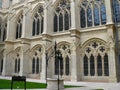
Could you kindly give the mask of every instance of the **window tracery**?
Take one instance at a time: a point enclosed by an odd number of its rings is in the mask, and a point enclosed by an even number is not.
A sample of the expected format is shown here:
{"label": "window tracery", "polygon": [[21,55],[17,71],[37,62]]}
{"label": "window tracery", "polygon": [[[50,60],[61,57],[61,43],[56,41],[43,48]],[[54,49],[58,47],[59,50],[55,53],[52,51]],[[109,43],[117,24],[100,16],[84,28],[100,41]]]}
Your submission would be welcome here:
{"label": "window tracery", "polygon": [[113,3],[113,8],[114,20],[117,24],[118,23],[120,22],[120,2],[119,4],[120,1],[118,0],[111,0],[113,1],[112,5]]}
{"label": "window tracery", "polygon": [[22,38],[21,37],[22,33],[22,29],[23,19],[23,15],[21,14],[18,19],[16,27],[16,39]]}
{"label": "window tracery", "polygon": [[100,42],[95,41],[93,42],[92,42],[85,47],[85,50],[83,58],[84,68],[84,76],[109,76],[109,65],[108,61],[109,63],[108,59],[107,48],[104,46],[105,45]]}
{"label": "window tracery", "polygon": [[6,38],[7,28],[7,23],[3,24],[0,24],[0,41],[4,42]]}
{"label": "window tracery", "polygon": [[7,32],[7,23],[5,23],[3,33],[3,40],[1,41],[5,41]]}
{"label": "window tracery", "polygon": [[68,0],[60,0],[60,2],[59,2],[57,7],[55,8],[54,17],[54,32],[64,31],[65,30],[69,30],[71,26],[71,18],[70,5],[70,1]]}
{"label": "window tracery", "polygon": [[1,59],[0,62],[0,73],[2,73],[3,69],[3,59]]}
{"label": "window tracery", "polygon": [[41,48],[40,47],[36,48],[36,50],[34,52],[33,58],[32,61],[32,74],[39,74],[41,71],[41,66],[42,68],[41,64],[42,66],[41,55],[40,57],[41,52]]}
{"label": "window tracery", "polygon": [[80,27],[83,28],[94,26],[103,25],[101,24],[106,24],[106,11],[105,7],[104,0],[85,0],[81,3],[80,8]]}
{"label": "window tracery", "polygon": [[[70,59],[70,55],[71,53],[70,46],[65,44],[63,44],[58,47],[58,48],[60,51],[62,55],[62,59],[60,63],[60,67],[61,69],[60,74],[68,76],[69,74],[70,76],[70,62],[71,64]],[[55,62],[55,75],[59,74],[58,73],[58,59],[56,59]]]}
{"label": "window tracery", "polygon": [[20,57],[18,53],[17,56],[15,60],[15,73],[19,73],[20,71]]}
{"label": "window tracery", "polygon": [[43,29],[44,21],[44,12],[43,7],[39,7],[39,8],[35,14],[33,19],[33,23],[32,36],[39,35],[43,33]]}

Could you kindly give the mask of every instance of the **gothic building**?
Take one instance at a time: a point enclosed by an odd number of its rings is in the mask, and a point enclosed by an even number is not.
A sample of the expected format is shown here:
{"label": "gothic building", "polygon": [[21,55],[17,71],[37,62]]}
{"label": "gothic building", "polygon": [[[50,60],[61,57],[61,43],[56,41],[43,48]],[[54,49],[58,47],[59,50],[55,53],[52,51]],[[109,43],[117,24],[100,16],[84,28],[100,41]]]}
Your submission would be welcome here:
{"label": "gothic building", "polygon": [[[2,76],[23,75],[30,78],[36,78],[42,80],[46,80],[46,71],[47,69],[47,78],[56,78],[58,71],[58,61],[59,60],[55,59],[54,50],[55,40],[57,44],[57,48],[61,53],[62,57],[61,58],[60,66],[61,70],[60,73],[64,80],[73,81],[87,81],[110,82],[118,82],[120,75],[120,64],[119,60],[120,52],[119,53],[120,47],[120,36],[119,38],[120,32],[120,0],[3,0],[0,3],[0,75]],[[46,69],[46,52],[47,54],[48,64]]]}

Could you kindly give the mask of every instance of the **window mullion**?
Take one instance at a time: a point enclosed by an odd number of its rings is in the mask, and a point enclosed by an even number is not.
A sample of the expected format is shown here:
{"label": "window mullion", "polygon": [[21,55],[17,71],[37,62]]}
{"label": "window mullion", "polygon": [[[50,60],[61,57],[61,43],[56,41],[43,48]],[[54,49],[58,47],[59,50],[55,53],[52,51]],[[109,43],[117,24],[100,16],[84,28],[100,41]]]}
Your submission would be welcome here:
{"label": "window mullion", "polygon": [[71,18],[70,13],[68,13],[69,25],[69,30],[71,27]]}
{"label": "window mullion", "polygon": [[58,21],[57,25],[58,23],[58,28],[57,32],[59,32],[59,17],[60,13],[58,16]]}
{"label": "window mullion", "polygon": [[99,7],[99,21],[100,27],[102,25],[101,18],[101,11],[100,7],[102,6],[99,5],[98,9]]}
{"label": "window mullion", "polygon": [[87,17],[88,19],[87,14],[87,9],[85,9],[85,15],[86,19],[85,17],[86,21],[86,29],[88,26]]}
{"label": "window mullion", "polygon": [[36,58],[35,56],[34,68],[34,74],[36,74]]}
{"label": "window mullion", "polygon": [[63,67],[64,65],[63,71],[63,75],[65,75],[66,68],[65,67],[66,63],[65,60],[65,56],[63,59]]}
{"label": "window mullion", "polygon": [[102,76],[106,75],[105,74],[105,73],[104,70],[105,72],[104,67],[104,56],[102,54]]}
{"label": "window mullion", "polygon": [[42,17],[40,17],[39,20],[40,24],[39,22],[39,34],[41,34],[41,25]]}
{"label": "window mullion", "polygon": [[20,23],[18,23],[18,39],[20,35]]}
{"label": "window mullion", "polygon": [[37,35],[37,17],[35,20],[35,35]]}
{"label": "window mullion", "polygon": [[88,76],[90,76],[90,57],[88,57]]}
{"label": "window mullion", "polygon": [[94,21],[94,16],[95,18],[94,13],[94,7],[92,3],[91,7],[92,19],[92,26],[95,26]]}
{"label": "window mullion", "polygon": [[3,39],[3,27],[1,25],[1,40],[0,41],[4,40]]}
{"label": "window mullion", "polygon": [[65,12],[64,10],[62,14],[63,16],[63,30],[61,31],[65,31]]}
{"label": "window mullion", "polygon": [[95,76],[98,76],[97,70],[98,72],[97,68],[98,70],[97,66],[98,68],[97,63],[97,58],[96,55],[94,60],[95,70]]}

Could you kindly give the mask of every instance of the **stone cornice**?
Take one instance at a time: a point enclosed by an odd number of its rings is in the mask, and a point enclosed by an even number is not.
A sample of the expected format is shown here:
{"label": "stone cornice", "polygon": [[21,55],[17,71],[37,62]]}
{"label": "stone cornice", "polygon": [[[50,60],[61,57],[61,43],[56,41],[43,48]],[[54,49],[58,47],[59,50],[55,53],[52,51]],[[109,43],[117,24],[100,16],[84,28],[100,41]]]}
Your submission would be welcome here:
{"label": "stone cornice", "polygon": [[107,29],[111,28],[114,29],[115,28],[115,24],[106,24]]}
{"label": "stone cornice", "polygon": [[5,43],[8,44],[14,44],[14,41],[6,40]]}
{"label": "stone cornice", "polygon": [[70,31],[69,29],[71,36],[72,37],[80,38],[80,31],[79,31],[76,29],[71,29]]}
{"label": "stone cornice", "polygon": [[52,36],[48,34],[42,34],[42,39],[43,41],[47,41],[52,42]]}

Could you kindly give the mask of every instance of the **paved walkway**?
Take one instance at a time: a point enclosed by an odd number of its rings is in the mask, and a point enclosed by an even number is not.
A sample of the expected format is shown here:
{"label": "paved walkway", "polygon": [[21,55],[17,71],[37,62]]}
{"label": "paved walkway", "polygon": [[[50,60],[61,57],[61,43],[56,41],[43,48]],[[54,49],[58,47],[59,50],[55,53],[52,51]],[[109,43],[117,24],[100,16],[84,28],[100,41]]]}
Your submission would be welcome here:
{"label": "paved walkway", "polygon": [[[91,82],[64,82],[65,85],[71,85],[80,86],[84,86],[85,87],[72,88],[68,88],[63,90],[89,90],[98,89],[111,90],[120,90],[120,83],[105,83]],[[45,81],[43,81],[36,79],[31,79],[27,78],[27,81],[30,82],[40,82],[45,83]],[[0,79],[6,79],[11,80],[11,77],[4,77],[0,76]],[[46,89],[26,89],[29,90],[48,90]],[[11,90],[9,89],[3,89],[6,90]],[[3,90],[2,88],[1,90]],[[19,90],[21,90],[20,88]]]}

